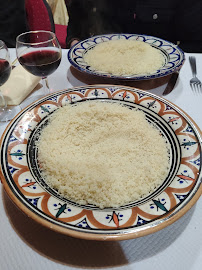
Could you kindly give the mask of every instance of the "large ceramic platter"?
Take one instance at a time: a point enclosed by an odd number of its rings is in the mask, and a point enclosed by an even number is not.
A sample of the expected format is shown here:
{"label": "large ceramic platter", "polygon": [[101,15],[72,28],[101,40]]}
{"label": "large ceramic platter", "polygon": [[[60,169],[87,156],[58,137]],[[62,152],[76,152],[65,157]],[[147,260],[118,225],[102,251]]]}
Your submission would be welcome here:
{"label": "large ceramic platter", "polygon": [[[72,66],[78,70],[89,74],[104,77],[117,79],[132,80],[147,80],[162,77],[170,74],[180,69],[183,64],[185,59],[184,52],[176,45],[168,41],[155,37],[146,35],[132,34],[108,34],[102,35],[92,37],[88,39],[81,41],[75,45],[69,50],[68,55],[68,59]],[[106,73],[96,70],[92,67],[87,64],[84,60],[84,56],[88,51],[92,49],[98,44],[112,40],[118,40],[116,39],[136,40],[145,42],[149,44],[160,51],[164,58],[164,65],[158,70],[157,70],[151,74],[133,74],[123,75],[117,76],[110,73]]]}
{"label": "large ceramic platter", "polygon": [[[199,130],[190,118],[182,111],[174,105],[163,99],[150,93],[134,88],[115,85],[94,85],[74,88],[53,93],[31,104],[16,116],[9,124],[1,138],[1,159],[0,176],[6,191],[14,202],[29,216],[43,225],[61,233],[85,239],[108,240],[117,240],[134,238],[146,235],[162,229],[179,218],[192,207],[201,194],[201,145],[202,139]],[[116,208],[110,208],[100,209],[92,205],[79,205],[62,197],[45,182],[41,174],[37,153],[37,141],[43,128],[47,123],[51,114],[61,106],[68,104],[74,105],[78,102],[96,102],[111,102],[121,104],[132,110],[140,110],[145,114],[147,121],[152,122],[166,140],[168,145],[170,161],[168,174],[161,186],[152,193],[138,201]]]}

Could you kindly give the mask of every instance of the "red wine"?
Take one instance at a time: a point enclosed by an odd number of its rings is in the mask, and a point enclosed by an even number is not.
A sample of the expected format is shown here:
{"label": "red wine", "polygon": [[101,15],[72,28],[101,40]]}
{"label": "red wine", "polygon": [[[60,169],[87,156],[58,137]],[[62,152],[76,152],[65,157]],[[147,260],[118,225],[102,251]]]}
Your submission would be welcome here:
{"label": "red wine", "polygon": [[45,77],[49,75],[55,71],[58,67],[60,63],[61,59],[61,57],[60,53],[55,51],[49,50],[38,50],[22,55],[19,59],[20,64],[29,72],[37,76]]}
{"label": "red wine", "polygon": [[11,67],[9,62],[8,61],[4,59],[0,59],[0,86],[4,84],[8,79],[10,75],[11,71]]}

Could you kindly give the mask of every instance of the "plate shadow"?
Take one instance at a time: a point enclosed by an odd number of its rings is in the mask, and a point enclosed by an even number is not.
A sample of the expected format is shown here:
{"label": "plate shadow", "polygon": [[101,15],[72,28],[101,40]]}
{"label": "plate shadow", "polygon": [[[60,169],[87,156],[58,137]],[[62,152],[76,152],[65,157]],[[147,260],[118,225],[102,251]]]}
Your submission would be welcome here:
{"label": "plate shadow", "polygon": [[194,211],[195,206],[181,218],[171,225],[153,234],[143,237],[135,239],[119,241],[115,242],[111,241],[107,242],[77,239],[56,232],[44,227],[28,217],[13,203],[6,193],[4,189],[2,189],[2,197],[5,210],[11,225],[19,237],[35,251],[53,261],[70,266],[85,268],[91,268],[116,267],[125,265],[129,265],[135,262],[154,256],[169,247],[180,235],[183,232],[190,221]]}

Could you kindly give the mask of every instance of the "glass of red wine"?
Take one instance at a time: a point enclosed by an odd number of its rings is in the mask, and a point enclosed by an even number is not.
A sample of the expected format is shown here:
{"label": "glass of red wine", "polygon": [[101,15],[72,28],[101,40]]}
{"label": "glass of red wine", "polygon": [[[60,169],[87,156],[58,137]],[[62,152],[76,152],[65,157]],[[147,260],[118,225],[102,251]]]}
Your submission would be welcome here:
{"label": "glass of red wine", "polygon": [[36,97],[35,100],[42,96],[50,93],[49,85],[46,77],[53,73],[58,67],[61,61],[61,48],[56,36],[55,33],[47,31],[40,30],[38,31],[31,31],[23,33],[18,36],[16,40],[16,52],[19,63],[29,72],[34,75],[42,78],[43,87],[43,91],[40,90],[41,95]]}
{"label": "glass of red wine", "polygon": [[[8,106],[7,103],[7,96],[1,92],[1,87],[8,79],[10,75],[11,71],[10,57],[8,49],[4,41],[0,40],[0,122],[6,122],[12,119],[20,110],[19,108],[17,111],[17,107],[13,106]],[[8,94],[10,94],[8,92],[9,90],[5,93]]]}

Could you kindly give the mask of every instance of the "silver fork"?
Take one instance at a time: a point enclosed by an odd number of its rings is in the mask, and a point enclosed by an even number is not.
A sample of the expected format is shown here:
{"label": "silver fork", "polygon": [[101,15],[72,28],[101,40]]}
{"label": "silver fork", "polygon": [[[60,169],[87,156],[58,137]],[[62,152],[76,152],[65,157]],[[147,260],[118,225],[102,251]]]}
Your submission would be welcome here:
{"label": "silver fork", "polygon": [[192,89],[195,92],[199,92],[197,93],[201,92],[202,84],[200,80],[196,77],[197,73],[196,66],[196,58],[194,56],[190,56],[189,59],[190,64],[193,76],[193,77],[190,81],[190,85]]}

